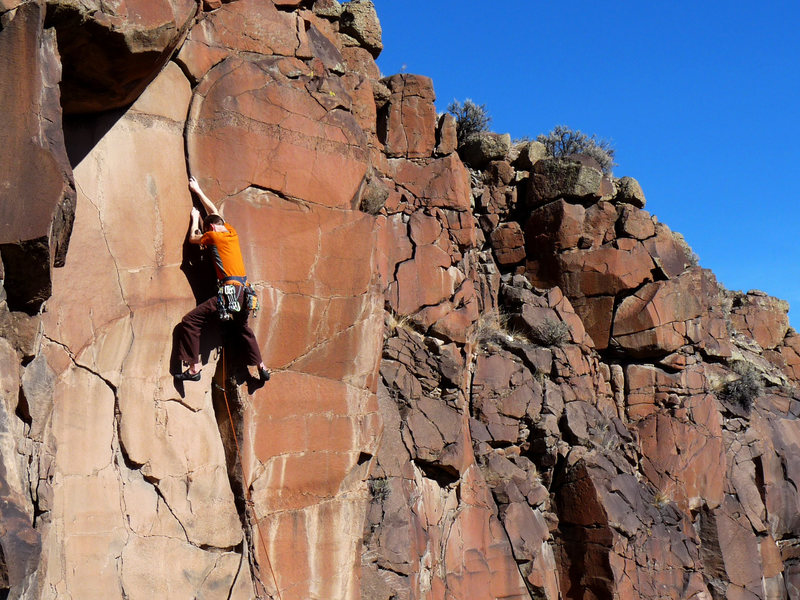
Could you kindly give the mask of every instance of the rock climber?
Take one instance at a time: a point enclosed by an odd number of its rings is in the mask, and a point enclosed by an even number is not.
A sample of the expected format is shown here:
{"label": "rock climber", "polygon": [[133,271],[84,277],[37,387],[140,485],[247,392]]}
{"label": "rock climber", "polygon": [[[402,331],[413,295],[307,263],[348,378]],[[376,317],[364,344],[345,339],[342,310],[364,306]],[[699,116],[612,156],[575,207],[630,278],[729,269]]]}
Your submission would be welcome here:
{"label": "rock climber", "polygon": [[217,295],[205,301],[184,316],[178,328],[177,340],[179,358],[189,368],[173,376],[179,381],[199,381],[202,366],[199,358],[201,332],[220,323],[226,324],[244,344],[245,355],[248,366],[257,366],[260,381],[269,381],[270,373],[262,359],[255,335],[247,322],[254,295],[248,284],[237,232],[231,225],[224,220],[211,200],[205,195],[196,179],[190,176],[189,187],[199,198],[206,213],[201,232],[200,225],[200,210],[192,207],[189,242],[207,247],[213,255],[219,290]]}

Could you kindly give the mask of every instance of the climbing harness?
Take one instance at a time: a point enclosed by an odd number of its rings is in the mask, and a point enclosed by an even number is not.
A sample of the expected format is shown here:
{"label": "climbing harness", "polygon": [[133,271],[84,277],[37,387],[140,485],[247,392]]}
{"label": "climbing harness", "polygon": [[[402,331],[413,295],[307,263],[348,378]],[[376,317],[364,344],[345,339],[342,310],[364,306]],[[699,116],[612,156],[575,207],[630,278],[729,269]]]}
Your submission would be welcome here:
{"label": "climbing harness", "polygon": [[268,553],[267,547],[262,534],[260,524],[255,513],[254,504],[250,492],[250,484],[247,480],[247,476],[244,468],[235,427],[229,402],[227,396],[227,388],[226,365],[225,353],[223,348],[221,354],[223,384],[221,387],[222,390],[236,451],[237,458],[241,471],[246,504],[252,511],[252,518],[255,523],[256,529],[272,579],[278,600],[282,600],[279,587],[277,581]]}
{"label": "climbing harness", "polygon": [[237,313],[242,309],[238,300],[238,294],[235,286],[231,284],[227,284],[219,286],[217,297],[217,303],[220,320],[227,321],[233,319],[233,313]]}
{"label": "climbing harness", "polygon": [[227,276],[219,283],[217,298],[217,304],[220,320],[227,321],[232,319],[234,313],[239,313],[242,309],[242,304],[239,300],[239,287],[243,288],[243,303],[246,310],[251,311],[254,319],[257,316],[259,305],[258,297],[256,293],[248,282],[246,277],[231,276]]}

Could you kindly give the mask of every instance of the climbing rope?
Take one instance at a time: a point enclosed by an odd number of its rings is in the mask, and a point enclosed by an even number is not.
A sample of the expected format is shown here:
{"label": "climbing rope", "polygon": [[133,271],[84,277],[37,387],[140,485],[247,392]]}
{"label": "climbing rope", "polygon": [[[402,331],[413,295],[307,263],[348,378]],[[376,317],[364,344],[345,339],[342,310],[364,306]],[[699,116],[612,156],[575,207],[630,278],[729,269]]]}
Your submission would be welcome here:
{"label": "climbing rope", "polygon": [[226,359],[225,359],[224,346],[221,353],[223,385],[221,386],[233,437],[236,451],[237,459],[241,470],[246,504],[247,507],[252,508],[252,517],[255,522],[257,532],[272,579],[278,599],[282,600],[276,577],[269,558],[266,544],[261,531],[260,523],[255,513],[254,504],[251,497],[250,490],[250,485],[247,479],[246,473],[244,468],[237,436],[227,395]]}

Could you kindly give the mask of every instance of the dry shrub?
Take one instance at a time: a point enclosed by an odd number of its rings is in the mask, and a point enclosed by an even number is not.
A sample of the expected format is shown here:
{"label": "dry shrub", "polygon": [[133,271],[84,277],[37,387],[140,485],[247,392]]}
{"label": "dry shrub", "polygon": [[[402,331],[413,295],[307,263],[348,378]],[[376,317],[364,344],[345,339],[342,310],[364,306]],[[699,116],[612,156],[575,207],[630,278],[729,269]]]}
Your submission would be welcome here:
{"label": "dry shrub", "polygon": [[566,322],[557,320],[551,318],[547,318],[540,323],[533,327],[531,332],[534,341],[542,346],[551,347],[561,347],[571,339],[571,328]]}
{"label": "dry shrub", "polygon": [[549,155],[556,158],[560,158],[575,154],[587,155],[597,161],[604,173],[611,173],[615,165],[614,161],[615,151],[610,141],[599,138],[595,135],[588,136],[579,130],[574,130],[566,126],[559,125],[546,135],[539,135],[537,140],[543,143]]}

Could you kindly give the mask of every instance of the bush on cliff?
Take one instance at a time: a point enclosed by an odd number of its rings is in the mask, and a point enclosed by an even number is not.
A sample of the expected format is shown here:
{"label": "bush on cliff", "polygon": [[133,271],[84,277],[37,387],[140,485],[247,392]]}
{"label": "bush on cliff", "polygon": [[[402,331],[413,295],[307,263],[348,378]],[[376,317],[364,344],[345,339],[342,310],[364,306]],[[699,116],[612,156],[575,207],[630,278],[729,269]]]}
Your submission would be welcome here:
{"label": "bush on cliff", "polygon": [[520,332],[509,326],[509,316],[493,311],[485,313],[482,313],[473,327],[472,335],[477,344],[483,346],[490,344],[502,344],[506,343],[529,344],[529,340]]}
{"label": "bush on cliff", "polygon": [[759,373],[755,366],[745,361],[735,361],[732,366],[733,371],[740,377],[724,384],[721,393],[724,399],[736,404],[748,412],[752,409],[756,398],[763,394],[764,390],[764,386]]}
{"label": "bush on cliff", "polygon": [[545,347],[560,347],[570,341],[571,333],[571,327],[565,322],[549,318],[546,319],[532,328],[531,334],[535,342]]}
{"label": "bush on cliff", "polygon": [[609,140],[601,139],[594,135],[589,136],[580,131],[559,124],[552,131],[545,135],[539,135],[537,140],[544,145],[549,155],[556,158],[564,157],[575,154],[587,155],[597,161],[604,173],[610,173],[615,165],[614,160],[615,151]]}
{"label": "bush on cliff", "polygon": [[463,103],[455,100],[447,107],[447,111],[455,117],[456,121],[457,142],[460,147],[470,135],[488,130],[488,125],[492,121],[485,104],[478,105],[468,98]]}

